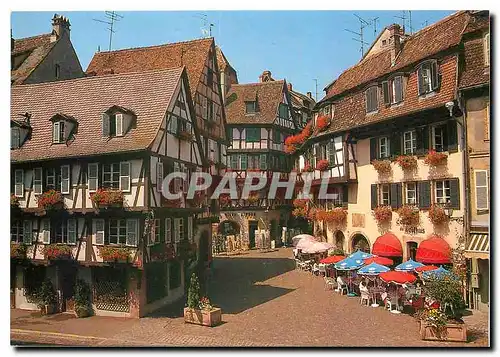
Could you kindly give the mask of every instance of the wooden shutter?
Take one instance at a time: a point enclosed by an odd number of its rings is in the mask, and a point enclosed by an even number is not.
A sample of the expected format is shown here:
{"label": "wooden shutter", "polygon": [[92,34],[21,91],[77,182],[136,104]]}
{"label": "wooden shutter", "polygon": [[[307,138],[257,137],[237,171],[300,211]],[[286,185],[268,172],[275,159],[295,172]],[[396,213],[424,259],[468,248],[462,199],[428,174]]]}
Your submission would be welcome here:
{"label": "wooden shutter", "polygon": [[267,170],[267,156],[266,154],[262,154],[261,153],[259,162],[260,164],[260,169],[263,170]]}
{"label": "wooden shutter", "polygon": [[175,218],[174,221],[174,242],[176,243],[180,242],[180,238],[181,220],[183,218]]}
{"label": "wooden shutter", "polygon": [[171,243],[172,239],[172,233],[171,222],[171,218],[166,218],[165,221],[165,242],[167,243]]}
{"label": "wooden shutter", "polygon": [[417,148],[416,152],[418,155],[422,155],[427,153],[429,149],[429,127],[427,126],[423,126],[425,127],[420,127],[415,129],[416,137],[416,144]]}
{"label": "wooden shutter", "polygon": [[14,192],[16,197],[24,197],[24,171],[21,169],[16,169],[15,172],[15,187]]}
{"label": "wooden shutter", "polygon": [[460,197],[459,182],[459,178],[449,179],[450,187],[450,204],[452,208],[456,209],[460,209]]}
{"label": "wooden shutter", "polygon": [[384,81],[383,83],[382,81],[383,98],[385,106],[386,105],[390,105],[391,103],[390,86],[388,81]]}
{"label": "wooden shutter", "polygon": [[397,156],[401,154],[402,152],[402,143],[401,139],[402,133],[398,132],[394,132],[390,138],[390,143],[389,143],[391,155],[393,156]]}
{"label": "wooden shutter", "polygon": [[371,187],[371,208],[372,210],[376,208],[378,205],[378,195],[377,184],[372,184]]}
{"label": "wooden shutter", "polygon": [[126,239],[126,245],[129,246],[137,246],[138,226],[138,220],[136,219],[127,219],[126,222],[126,230],[127,234]]}
{"label": "wooden shutter", "polygon": [[68,165],[65,165],[61,166],[61,193],[64,194],[69,194],[70,192],[70,166]]}
{"label": "wooden shutter", "polygon": [[124,133],[123,130],[124,125],[123,120],[123,114],[121,113],[117,113],[116,116],[116,135],[119,136],[123,136]]}
{"label": "wooden shutter", "polygon": [[431,77],[432,84],[431,85],[433,90],[435,90],[439,88],[439,77],[438,66],[436,61],[432,61],[430,65]]}
{"label": "wooden shutter", "polygon": [[488,195],[488,174],[487,170],[474,170],[475,180],[475,192],[476,210],[486,210],[489,208]]}
{"label": "wooden shutter", "polygon": [[348,205],[348,194],[349,190],[348,189],[348,185],[343,185],[342,188],[342,202],[344,207],[347,207]]}
{"label": "wooden shutter", "polygon": [[18,148],[20,145],[20,132],[19,128],[11,128],[11,148]]}
{"label": "wooden shutter", "polygon": [[455,120],[449,120],[447,123],[447,135],[448,151],[451,152],[457,152],[458,150],[457,126],[457,124]]}
{"label": "wooden shutter", "polygon": [[417,73],[418,77],[418,94],[421,95],[425,93],[423,75],[423,66],[420,66]]}
{"label": "wooden shutter", "polygon": [[26,244],[32,244],[33,236],[32,221],[30,220],[24,220],[23,223],[23,243]]}
{"label": "wooden shutter", "polygon": [[421,181],[419,182],[418,183],[418,204],[419,208],[424,209],[428,209],[431,205],[431,186],[430,181]]}
{"label": "wooden shutter", "polygon": [[156,188],[157,192],[162,192],[162,187],[164,171],[163,164],[162,162],[157,162],[156,169]]}
{"label": "wooden shutter", "polygon": [[370,141],[370,162],[377,159],[377,139],[375,138],[371,138]]}
{"label": "wooden shutter", "polygon": [[34,178],[33,182],[34,188],[34,194],[42,194],[43,190],[42,183],[43,174],[42,173],[42,168],[34,168],[33,173],[34,171]]}
{"label": "wooden shutter", "polygon": [[89,192],[96,192],[98,187],[98,164],[96,163],[92,163],[88,164],[88,186]]}
{"label": "wooden shutter", "polygon": [[401,183],[394,183],[390,184],[390,204],[392,208],[396,209],[400,207],[401,206],[402,194],[402,187]]}
{"label": "wooden shutter", "polygon": [[395,103],[399,103],[399,102],[403,101],[404,97],[403,96],[403,83],[402,76],[398,76],[393,79],[394,86],[394,91],[395,91],[394,95]]}
{"label": "wooden shutter", "polygon": [[130,162],[121,162],[120,165],[120,180],[119,185],[120,189],[124,192],[130,192],[131,187],[130,182],[131,184],[130,173]]}
{"label": "wooden shutter", "polygon": [[105,235],[105,226],[104,219],[93,219],[92,223],[93,225],[93,230],[95,237],[95,244],[98,245],[104,245]]}
{"label": "wooden shutter", "polygon": [[192,242],[194,241],[193,230],[193,217],[191,216],[189,216],[187,220],[188,241]]}
{"label": "wooden shutter", "polygon": [[45,244],[50,244],[50,220],[48,219],[44,219],[42,222],[42,228],[43,226],[42,233],[42,242]]}
{"label": "wooden shutter", "polygon": [[102,136],[107,137],[111,136],[110,135],[110,118],[108,114],[104,113],[102,115]]}
{"label": "wooden shutter", "polygon": [[59,143],[60,141],[60,123],[58,122],[54,122],[53,125],[53,142],[55,143]]}
{"label": "wooden shutter", "polygon": [[68,244],[76,244],[77,234],[77,230],[76,219],[70,219],[67,221],[68,237]]}

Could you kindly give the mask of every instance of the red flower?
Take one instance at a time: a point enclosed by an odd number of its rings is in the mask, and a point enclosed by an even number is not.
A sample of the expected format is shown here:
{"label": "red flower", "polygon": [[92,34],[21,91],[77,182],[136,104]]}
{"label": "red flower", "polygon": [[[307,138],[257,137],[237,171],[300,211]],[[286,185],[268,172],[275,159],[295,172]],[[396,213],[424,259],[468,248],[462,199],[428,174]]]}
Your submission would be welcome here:
{"label": "red flower", "polygon": [[49,209],[56,205],[64,203],[62,194],[61,193],[54,190],[50,190],[38,196],[36,196],[37,204],[38,202],[38,207],[46,209]]}
{"label": "red flower", "polygon": [[316,121],[316,127],[318,132],[322,132],[323,131],[329,126],[330,122],[330,118],[326,116],[319,116]]}
{"label": "red flower", "polygon": [[441,152],[437,152],[434,150],[430,150],[426,156],[423,162],[427,165],[435,166],[439,165],[443,163],[447,160],[447,156],[446,154]]}
{"label": "red flower", "polygon": [[330,161],[322,159],[324,160],[320,160],[317,164],[316,169],[320,171],[324,171],[328,169],[329,165],[329,162]]}

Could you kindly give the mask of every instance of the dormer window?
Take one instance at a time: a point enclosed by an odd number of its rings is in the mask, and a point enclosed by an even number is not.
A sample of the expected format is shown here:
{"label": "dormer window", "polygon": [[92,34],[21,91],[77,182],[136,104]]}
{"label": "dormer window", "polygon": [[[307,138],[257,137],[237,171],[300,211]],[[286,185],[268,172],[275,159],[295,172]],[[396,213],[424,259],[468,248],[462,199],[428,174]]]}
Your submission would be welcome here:
{"label": "dormer window", "polygon": [[77,121],[73,117],[63,114],[58,113],[51,118],[52,124],[52,137],[53,137],[52,141],[54,144],[65,143],[67,142],[75,130],[77,126]]}
{"label": "dormer window", "polygon": [[382,82],[382,88],[384,100],[384,104],[388,105],[400,103],[404,100],[403,77],[404,76],[398,75],[387,81]]}
{"label": "dormer window", "polygon": [[102,135],[106,137],[120,137],[125,135],[131,127],[135,116],[133,112],[121,107],[113,106],[104,113],[102,115]]}
{"label": "dormer window", "polygon": [[65,122],[63,121],[53,122],[53,143],[61,143],[65,142],[65,135],[64,137],[65,131]]}
{"label": "dormer window", "polygon": [[19,115],[24,119],[11,119],[11,149],[16,149],[22,146],[24,142],[28,139],[32,129],[31,130],[30,120],[31,114],[28,113]]}
{"label": "dormer window", "polygon": [[20,146],[20,128],[16,127],[12,127],[11,130],[11,148],[19,148]]}
{"label": "dormer window", "polygon": [[248,114],[252,114],[257,112],[258,110],[257,101],[247,101],[245,102],[246,108],[246,113]]}
{"label": "dormer window", "polygon": [[419,95],[423,95],[434,91],[438,88],[439,82],[437,61],[430,61],[422,64],[418,70],[418,87]]}

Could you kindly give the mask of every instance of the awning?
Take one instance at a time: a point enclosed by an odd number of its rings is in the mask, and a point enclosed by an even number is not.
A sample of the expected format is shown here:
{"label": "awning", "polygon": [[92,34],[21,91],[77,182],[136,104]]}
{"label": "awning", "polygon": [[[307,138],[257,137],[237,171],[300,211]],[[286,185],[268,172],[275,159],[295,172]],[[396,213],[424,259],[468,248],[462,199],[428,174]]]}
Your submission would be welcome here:
{"label": "awning", "polygon": [[489,259],[489,234],[471,234],[469,242],[466,247],[464,254],[467,258]]}
{"label": "awning", "polygon": [[416,260],[423,263],[438,264],[447,264],[451,263],[451,249],[448,243],[441,237],[436,235],[432,235],[432,236],[425,240],[421,242],[417,248],[416,255]]}
{"label": "awning", "polygon": [[372,252],[375,255],[393,257],[400,257],[403,255],[403,251],[401,243],[397,236],[390,232],[388,232],[383,235],[377,238],[373,245]]}

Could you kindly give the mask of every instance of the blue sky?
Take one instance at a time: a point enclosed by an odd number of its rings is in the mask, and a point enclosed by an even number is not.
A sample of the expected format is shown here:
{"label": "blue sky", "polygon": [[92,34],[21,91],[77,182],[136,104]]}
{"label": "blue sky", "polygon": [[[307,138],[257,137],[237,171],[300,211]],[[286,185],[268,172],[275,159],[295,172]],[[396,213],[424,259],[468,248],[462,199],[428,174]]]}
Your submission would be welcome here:
{"label": "blue sky", "polygon": [[[297,91],[315,93],[315,77],[318,83],[318,98],[322,98],[324,86],[336,78],[342,71],[355,64],[361,58],[360,44],[351,39],[356,36],[344,30],[348,29],[359,32],[359,22],[354,13],[367,20],[377,17],[377,35],[383,27],[395,22],[402,24],[402,20],[395,16],[402,16],[402,11],[238,11],[190,12],[158,11],[154,12],[141,11],[137,12],[118,12],[125,17],[116,24],[116,32],[113,36],[113,49],[148,46],[200,38],[203,21],[200,17],[201,12],[205,14],[213,25],[212,34],[237,72],[240,83],[256,82],[263,70],[270,70],[275,79],[286,78]],[[98,46],[103,50],[108,50],[109,34],[107,26],[92,19],[104,19],[104,12],[82,12],[60,12],[71,20],[71,38],[83,68],[86,69]],[[11,26],[14,38],[26,37],[50,32],[53,12],[13,12],[11,18]],[[412,25],[415,32],[425,26],[425,21],[430,24],[452,13],[452,11],[411,11]],[[364,40],[370,44],[375,38],[373,25],[364,29]],[[406,25],[408,30],[408,19]]]}

